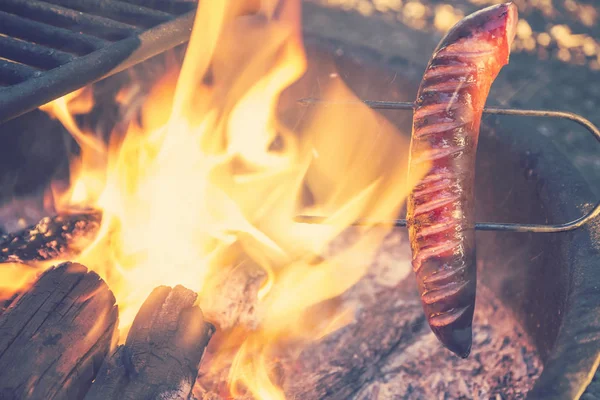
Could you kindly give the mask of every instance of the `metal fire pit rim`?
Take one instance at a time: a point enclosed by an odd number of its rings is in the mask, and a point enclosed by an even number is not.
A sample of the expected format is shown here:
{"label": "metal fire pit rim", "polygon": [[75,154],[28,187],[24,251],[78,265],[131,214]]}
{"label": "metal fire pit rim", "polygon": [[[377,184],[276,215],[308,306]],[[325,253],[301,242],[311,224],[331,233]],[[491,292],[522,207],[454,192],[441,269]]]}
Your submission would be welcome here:
{"label": "metal fire pit rim", "polygon": [[[557,234],[564,235],[561,253],[565,255],[569,279],[561,325],[551,353],[544,363],[544,370],[527,396],[528,399],[562,399],[589,396],[590,399],[600,397],[600,386],[590,382],[600,381],[600,317],[600,279],[600,274],[595,273],[600,262],[600,246],[593,245],[593,236],[600,237],[600,221],[595,220],[579,229]],[[504,142],[514,144],[522,151],[526,148],[554,156],[540,158],[536,168],[546,176],[560,170],[568,171],[559,179],[545,181],[547,192],[558,194],[544,204],[552,212],[571,220],[590,210],[593,205],[594,194],[584,178],[550,140],[534,142],[535,138],[507,130],[502,132]],[[384,56],[379,49],[351,44],[310,31],[304,30],[304,39],[307,46],[324,50],[332,54],[340,54],[351,59],[357,59],[366,64],[397,71],[401,56]],[[407,58],[402,58],[409,68],[424,71],[425,65],[419,65]],[[485,232],[486,235],[494,235],[499,232]]]}

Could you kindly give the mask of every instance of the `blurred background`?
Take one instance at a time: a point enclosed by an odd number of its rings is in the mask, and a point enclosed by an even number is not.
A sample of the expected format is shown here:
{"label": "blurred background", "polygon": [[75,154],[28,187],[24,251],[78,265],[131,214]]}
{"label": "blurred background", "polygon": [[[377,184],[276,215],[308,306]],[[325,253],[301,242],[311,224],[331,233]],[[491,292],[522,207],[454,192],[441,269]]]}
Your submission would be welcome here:
{"label": "blurred background", "polygon": [[[520,19],[510,64],[502,70],[490,93],[487,105],[519,108],[563,110],[579,113],[600,127],[600,0],[514,0],[519,9]],[[304,23],[306,31],[317,33],[325,37],[346,42],[362,48],[373,57],[382,58],[394,68],[412,76],[418,82],[432,52],[445,32],[461,18],[486,6],[503,2],[499,0],[466,0],[448,1],[426,0],[304,0]],[[600,195],[600,146],[590,134],[575,124],[551,119],[541,119],[524,124],[522,119],[502,118],[502,122],[514,129],[522,129],[524,135],[542,135],[555,142],[562,151],[569,155],[596,192]],[[380,99],[385,99],[385,93],[381,93]]]}

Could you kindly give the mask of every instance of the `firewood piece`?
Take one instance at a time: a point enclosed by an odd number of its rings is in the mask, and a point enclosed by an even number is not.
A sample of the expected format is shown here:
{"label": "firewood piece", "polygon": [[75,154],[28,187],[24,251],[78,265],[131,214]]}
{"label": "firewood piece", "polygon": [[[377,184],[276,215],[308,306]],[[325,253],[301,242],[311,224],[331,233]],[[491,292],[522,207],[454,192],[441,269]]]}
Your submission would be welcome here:
{"label": "firewood piece", "polygon": [[69,257],[77,254],[93,241],[100,227],[101,213],[97,211],[90,211],[80,213],[60,215],[51,218],[49,217],[43,219],[36,225],[20,231],[3,236],[0,240],[0,262],[19,262],[23,263],[52,260]]}
{"label": "firewood piece", "polygon": [[97,274],[88,270],[80,264],[64,263],[45,272],[30,290],[18,297],[0,317],[0,399],[80,399],[88,390],[114,339],[117,325],[118,313],[113,294]]}
{"label": "firewood piece", "polygon": [[250,261],[221,267],[217,273],[209,276],[203,289],[204,297],[200,296],[199,303],[205,316],[218,326],[220,330],[225,330],[240,326],[255,330],[258,323],[257,309],[258,293],[266,277],[265,270]]}
{"label": "firewood piece", "polygon": [[197,296],[194,292],[178,285],[174,289],[162,286],[155,289],[142,306],[133,323],[125,344],[119,347],[111,357],[106,360],[85,399],[89,400],[132,399],[188,399],[196,379],[200,362],[205,349],[215,330],[213,325],[205,321],[200,309],[193,305]]}

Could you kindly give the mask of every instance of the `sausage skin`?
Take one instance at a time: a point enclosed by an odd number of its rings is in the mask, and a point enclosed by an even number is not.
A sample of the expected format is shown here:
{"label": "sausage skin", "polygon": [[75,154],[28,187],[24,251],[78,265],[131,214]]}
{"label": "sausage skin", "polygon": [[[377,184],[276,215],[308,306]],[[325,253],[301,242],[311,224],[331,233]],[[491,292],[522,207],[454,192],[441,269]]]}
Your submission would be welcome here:
{"label": "sausage skin", "polygon": [[501,68],[508,63],[511,44],[514,38],[518,13],[515,4],[507,3],[489,7],[470,15],[456,24],[441,41],[427,67],[416,99],[410,150],[409,175],[422,163],[430,163],[429,171],[413,189],[408,199],[407,218],[412,254],[412,264],[428,323],[439,340],[451,351],[464,358],[469,357],[472,341],[472,322],[475,305],[476,279],[474,200],[475,157],[483,108],[491,86]]}

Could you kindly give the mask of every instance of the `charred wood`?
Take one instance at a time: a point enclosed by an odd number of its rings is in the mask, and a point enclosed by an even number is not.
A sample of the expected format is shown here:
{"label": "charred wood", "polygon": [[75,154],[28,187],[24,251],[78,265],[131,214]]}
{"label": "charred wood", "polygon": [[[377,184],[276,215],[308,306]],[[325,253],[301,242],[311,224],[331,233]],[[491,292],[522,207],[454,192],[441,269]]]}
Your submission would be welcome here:
{"label": "charred wood", "polygon": [[195,293],[181,286],[177,286],[173,289],[163,286],[154,290],[142,306],[134,321],[124,345],[120,346],[105,362],[85,399],[90,400],[133,399],[188,399],[196,379],[200,362],[209,341],[215,330],[212,324],[205,321],[200,309],[193,305],[197,297]]}
{"label": "charred wood", "polygon": [[30,290],[16,298],[0,317],[0,399],[81,399],[90,386],[115,337],[118,315],[114,296],[96,273],[90,272],[81,264],[66,263],[45,271]]}
{"label": "charred wood", "polygon": [[200,306],[207,319],[214,323],[223,331],[235,327],[243,327],[254,330],[258,322],[257,309],[258,293],[266,278],[266,273],[260,266],[248,261],[219,268],[218,273],[210,274],[202,292],[206,294],[199,299]]}
{"label": "charred wood", "polygon": [[59,215],[52,218],[48,217],[41,220],[38,224],[20,231],[3,236],[0,240],[0,263],[9,262],[29,263],[66,258],[77,254],[93,241],[100,227],[101,213],[97,211],[91,211],[79,213]]}
{"label": "charred wood", "polygon": [[[44,218],[34,226],[0,237],[0,263],[12,262],[26,264],[71,257],[76,255],[94,240],[101,224],[101,212],[90,211],[74,214],[68,214]],[[209,276],[203,292],[210,294],[198,300],[206,318],[214,323],[221,329],[228,329],[240,325],[254,328],[257,319],[256,312],[257,294],[266,276],[263,269],[251,262],[241,262],[222,267],[217,273]],[[0,293],[0,313],[7,298]]]}

